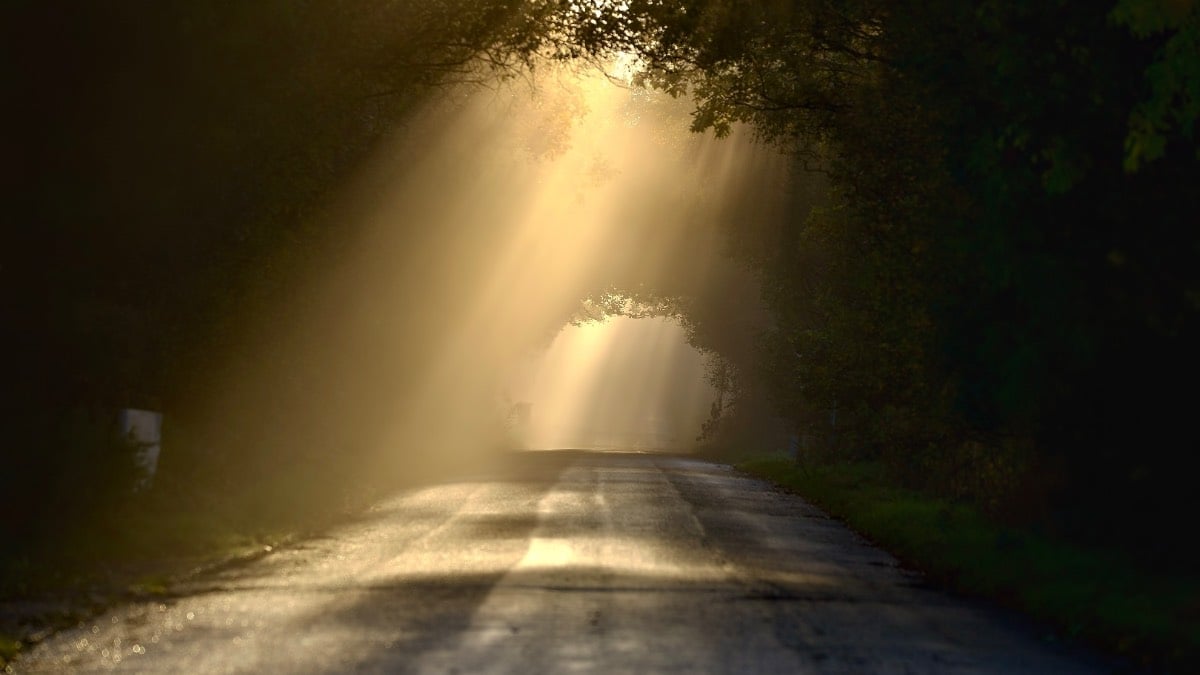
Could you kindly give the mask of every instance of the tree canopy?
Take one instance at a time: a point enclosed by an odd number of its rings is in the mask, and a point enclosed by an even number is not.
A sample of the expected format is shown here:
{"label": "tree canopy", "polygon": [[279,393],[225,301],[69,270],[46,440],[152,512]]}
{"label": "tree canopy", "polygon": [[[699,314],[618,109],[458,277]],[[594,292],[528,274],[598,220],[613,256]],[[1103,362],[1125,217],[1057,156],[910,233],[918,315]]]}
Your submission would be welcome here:
{"label": "tree canopy", "polygon": [[[723,134],[740,122],[792,153],[798,166],[820,171],[828,185],[818,208],[802,208],[777,231],[753,233],[768,255],[751,257],[773,316],[759,364],[781,412],[834,453],[883,457],[910,480],[1002,510],[1055,513],[1064,527],[1099,535],[1122,531],[1162,542],[1152,527],[1112,528],[1113,521],[1174,513],[1191,502],[1179,467],[1194,440],[1184,395],[1197,372],[1198,280],[1196,101],[1200,78],[1196,3],[1131,0],[1113,6],[997,1],[969,3],[777,2],[745,4],[717,1],[601,4],[576,40],[592,49],[632,51],[643,60],[642,83],[695,99],[693,129]],[[797,170],[798,192],[813,181]]]}

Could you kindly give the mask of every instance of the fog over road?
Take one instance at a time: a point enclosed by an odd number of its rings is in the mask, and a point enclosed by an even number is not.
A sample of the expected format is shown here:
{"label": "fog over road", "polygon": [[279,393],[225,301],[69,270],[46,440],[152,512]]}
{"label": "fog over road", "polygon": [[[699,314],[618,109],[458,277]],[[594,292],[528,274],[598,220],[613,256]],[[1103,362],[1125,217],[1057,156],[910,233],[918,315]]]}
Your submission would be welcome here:
{"label": "fog over road", "polygon": [[1029,673],[1103,672],[1102,665],[1039,640],[1033,630],[1004,615],[925,588],[887,554],[871,546],[806,503],[723,466],[683,458],[631,453],[562,452],[525,453],[471,478],[403,492],[376,506],[356,521],[246,565],[179,585],[169,599],[123,606],[45,641],[15,664],[17,672],[88,672],[113,669],[130,672],[199,673],[481,672],[518,673],[604,672]]}

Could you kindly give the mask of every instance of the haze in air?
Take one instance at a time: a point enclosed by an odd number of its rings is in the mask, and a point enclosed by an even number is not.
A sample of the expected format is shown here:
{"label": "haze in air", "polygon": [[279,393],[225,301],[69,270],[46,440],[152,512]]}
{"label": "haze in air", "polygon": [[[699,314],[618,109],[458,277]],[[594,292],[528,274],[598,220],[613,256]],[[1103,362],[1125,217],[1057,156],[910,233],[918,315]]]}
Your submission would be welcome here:
{"label": "haze in air", "polygon": [[[354,207],[331,211],[350,235],[337,266],[320,270],[299,297],[307,307],[295,331],[302,349],[358,400],[368,391],[379,411],[370,441],[399,465],[473,452],[500,444],[591,447],[630,444],[634,447],[683,450],[693,447],[716,394],[706,379],[706,357],[688,344],[678,308],[660,307],[658,318],[611,317],[596,309],[628,289],[694,299],[737,289],[748,306],[758,304],[747,275],[724,255],[722,221],[732,214],[736,184],[778,176],[784,164],[776,154],[743,136],[718,140],[687,131],[687,103],[615,83],[595,67],[558,70],[548,66],[532,86],[521,80],[483,89],[454,90],[398,131],[344,199]],[[514,408],[523,407],[532,414],[514,429]],[[751,334],[758,325],[731,325],[727,332]],[[759,203],[756,213],[768,213],[771,205]],[[310,435],[302,425],[288,433]]]}

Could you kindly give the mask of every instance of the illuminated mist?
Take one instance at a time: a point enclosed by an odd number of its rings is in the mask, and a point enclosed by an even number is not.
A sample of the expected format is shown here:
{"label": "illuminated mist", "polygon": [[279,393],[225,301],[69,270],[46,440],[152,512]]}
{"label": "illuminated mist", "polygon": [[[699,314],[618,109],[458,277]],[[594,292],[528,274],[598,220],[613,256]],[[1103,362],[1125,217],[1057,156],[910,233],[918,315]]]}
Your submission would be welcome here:
{"label": "illuminated mist", "polygon": [[[688,132],[690,103],[614,84],[598,72],[546,69],[535,90],[522,80],[488,89],[452,89],[409,121],[323,216],[341,232],[354,232],[296,294],[295,324],[271,327],[269,333],[289,336],[263,347],[262,369],[279,350],[298,350],[319,373],[331,410],[297,410],[295,427],[263,442],[345,446],[401,471],[425,463],[459,463],[506,445],[685,449],[694,441],[714,395],[703,378],[704,358],[686,343],[684,330],[672,320],[619,318],[571,327],[583,298],[614,289],[648,289],[683,297],[719,292],[732,266],[722,255],[719,225],[730,217],[734,196],[745,194],[745,181],[782,186],[783,160],[743,137],[715,140]],[[252,414],[255,404],[222,392],[216,415]],[[527,403],[525,419],[513,426],[514,404]]]}
{"label": "illuminated mist", "polygon": [[529,448],[557,448],[570,447],[600,449],[673,450],[690,448],[716,394],[704,379],[704,356],[687,345],[683,328],[673,320],[661,317],[640,319],[617,317],[565,328],[546,351],[522,366],[510,381],[512,396],[529,407],[514,426],[520,440]]}

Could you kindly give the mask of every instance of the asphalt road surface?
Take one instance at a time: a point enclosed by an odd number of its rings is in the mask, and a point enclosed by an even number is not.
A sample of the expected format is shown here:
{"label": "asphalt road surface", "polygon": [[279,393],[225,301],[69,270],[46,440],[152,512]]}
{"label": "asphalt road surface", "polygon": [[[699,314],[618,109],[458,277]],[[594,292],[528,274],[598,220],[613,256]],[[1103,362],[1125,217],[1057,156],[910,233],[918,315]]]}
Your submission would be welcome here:
{"label": "asphalt road surface", "polygon": [[184,583],[167,599],[124,606],[44,641],[15,664],[16,672],[297,673],[389,672],[406,673],[1063,673],[1106,672],[1103,662],[1038,638],[1038,631],[1009,615],[928,589],[894,560],[804,502],[720,465],[672,457],[627,453],[544,452],[519,454],[505,468],[464,480],[403,492],[324,536],[275,551],[254,563]]}

